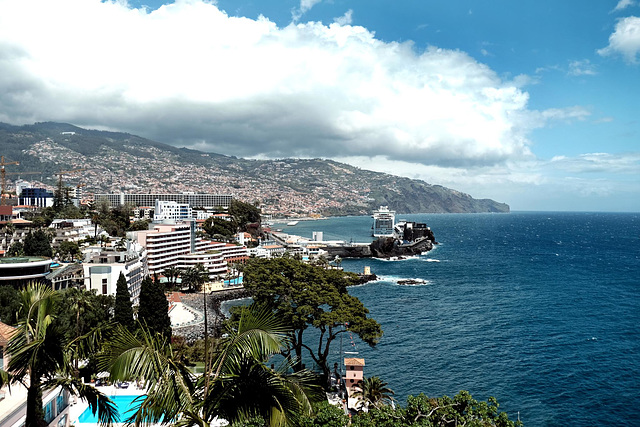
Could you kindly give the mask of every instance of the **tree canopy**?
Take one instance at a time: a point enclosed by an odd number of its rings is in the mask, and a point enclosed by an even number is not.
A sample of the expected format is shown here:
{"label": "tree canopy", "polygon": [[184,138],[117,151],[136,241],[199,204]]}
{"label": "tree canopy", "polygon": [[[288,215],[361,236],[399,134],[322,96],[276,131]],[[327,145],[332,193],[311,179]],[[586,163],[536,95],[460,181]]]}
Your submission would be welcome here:
{"label": "tree canopy", "polygon": [[[251,291],[256,304],[270,307],[293,328],[289,334],[290,341],[286,354],[293,352],[298,360],[297,369],[301,368],[303,349],[323,371],[325,380],[330,376],[330,370],[328,361],[331,343],[342,333],[348,331],[345,327],[348,323],[348,330],[359,336],[363,341],[373,347],[383,334],[380,324],[368,316],[369,311],[358,298],[349,294],[346,287],[357,283],[358,278],[355,274],[313,266],[291,258],[275,258],[273,259],[254,259],[249,261],[244,269],[244,287]],[[319,341],[313,345],[305,336],[304,331],[310,327],[318,328],[319,334]]]}
{"label": "tree canopy", "polygon": [[61,299],[58,305],[57,315],[57,320],[65,331],[69,339],[72,339],[89,333],[96,328],[105,327],[112,320],[115,302],[114,297],[109,295],[98,295],[93,291],[89,291],[76,288],[68,288],[60,293]]}
{"label": "tree canopy", "polygon": [[19,291],[12,286],[0,285],[0,321],[6,324],[11,325],[16,325],[18,320],[17,315],[20,305],[20,296]]}
{"label": "tree canopy", "polygon": [[357,383],[355,392],[352,396],[357,398],[359,402],[359,406],[362,408],[378,407],[381,405],[389,404],[394,400],[393,398],[394,392],[386,386],[389,385],[376,376],[375,376],[365,378]]}
{"label": "tree canopy", "polygon": [[171,322],[168,313],[168,301],[159,283],[147,277],[142,282],[140,292],[140,299],[138,313],[138,320],[153,332],[161,334],[170,340],[172,335]]}
{"label": "tree canopy", "polygon": [[264,365],[264,360],[277,353],[286,337],[287,326],[269,311],[244,311],[235,328],[229,328],[217,347],[211,363],[207,366],[203,375],[195,377],[181,362],[166,338],[143,327],[138,336],[121,327],[117,330],[102,356],[100,363],[101,368],[110,372],[112,380],[128,380],[144,378],[148,385],[147,393],[139,408],[130,418],[130,422],[158,422],[162,420],[177,420],[175,425],[193,425],[206,426],[217,416],[237,425],[259,418],[267,421],[260,426],[279,427],[298,425],[303,418],[311,416],[312,403],[324,398],[313,374],[305,371],[290,374],[286,363],[279,369],[274,370]]}
{"label": "tree canopy", "polygon": [[238,229],[238,225],[236,221],[232,220],[227,220],[213,217],[209,217],[204,223],[202,227],[209,237],[214,238],[217,236],[222,236],[228,240],[232,238],[236,233]]}
{"label": "tree canopy", "polygon": [[114,320],[125,327],[130,330],[134,330],[134,324],[133,311],[131,297],[126,279],[123,273],[121,272],[117,281],[116,287],[115,310]]}
{"label": "tree canopy", "polygon": [[409,396],[405,407],[401,406],[393,407],[387,405],[378,407],[372,406],[368,412],[360,412],[351,419],[351,427],[427,427],[438,426],[449,427],[460,426],[489,427],[511,427],[522,426],[522,422],[510,420],[507,414],[498,410],[499,405],[496,399],[491,397],[485,402],[476,400],[466,391],[462,391],[452,398],[445,396],[438,398],[430,398],[423,394],[416,396]]}
{"label": "tree canopy", "polygon": [[11,338],[6,350],[10,358],[7,371],[0,370],[0,386],[22,383],[27,389],[26,416],[25,425],[31,427],[46,427],[42,398],[43,390],[61,387],[73,395],[77,395],[87,400],[94,411],[97,409],[101,424],[114,421],[117,413],[111,401],[104,394],[79,380],[74,373],[72,356],[81,357],[87,356],[86,351],[95,340],[90,340],[85,337],[69,341],[55,316],[60,294],[41,284],[31,284],[20,292],[21,302],[19,310],[19,324],[16,332]]}
{"label": "tree canopy", "polygon": [[30,232],[25,236],[23,249],[25,256],[35,256],[52,257],[52,249],[49,236],[42,229],[38,229]]}
{"label": "tree canopy", "polygon": [[253,223],[260,222],[261,217],[261,213],[260,209],[248,203],[245,203],[235,199],[233,199],[229,207],[229,213],[233,219],[235,221],[242,231],[246,231],[247,224]]}

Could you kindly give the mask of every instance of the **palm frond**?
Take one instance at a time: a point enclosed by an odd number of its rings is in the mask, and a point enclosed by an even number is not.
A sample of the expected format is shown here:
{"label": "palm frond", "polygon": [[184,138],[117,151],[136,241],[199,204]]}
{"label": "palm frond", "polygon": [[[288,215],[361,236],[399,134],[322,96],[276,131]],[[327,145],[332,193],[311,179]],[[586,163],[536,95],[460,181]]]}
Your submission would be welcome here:
{"label": "palm frond", "polygon": [[76,395],[82,399],[86,400],[94,415],[98,413],[99,424],[105,426],[120,421],[116,407],[109,397],[90,385],[84,384],[80,379],[71,377],[56,377],[43,382],[43,388],[52,388],[60,386],[71,393],[72,395]]}
{"label": "palm frond", "polygon": [[136,380],[143,379],[148,387],[146,396],[141,402],[139,409],[129,418],[128,422],[159,422],[175,419],[180,413],[193,406],[194,385],[193,376],[185,366],[174,358],[171,347],[164,336],[152,333],[143,327],[138,337],[134,335],[123,327],[117,327],[105,351],[98,358],[98,366],[103,370],[110,371],[110,380]]}

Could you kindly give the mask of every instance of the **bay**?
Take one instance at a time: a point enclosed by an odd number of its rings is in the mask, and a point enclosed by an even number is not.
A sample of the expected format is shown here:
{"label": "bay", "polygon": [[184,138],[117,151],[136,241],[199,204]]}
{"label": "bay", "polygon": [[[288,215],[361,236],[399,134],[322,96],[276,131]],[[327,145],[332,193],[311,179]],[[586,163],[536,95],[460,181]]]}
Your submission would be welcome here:
{"label": "bay", "polygon": [[[348,271],[362,272],[366,264],[381,279],[349,290],[370,309],[370,315],[382,324],[384,335],[379,344],[372,349],[354,337],[344,336],[343,349],[356,350],[366,361],[365,376],[381,376],[394,391],[399,402],[405,402],[407,395],[424,393],[430,396],[453,395],[465,388],[478,400],[495,396],[512,419],[518,417],[528,426],[636,425],[640,415],[640,213],[607,213],[514,212],[509,214],[425,214],[396,216],[429,224],[440,244],[426,255],[398,261],[367,260],[343,260],[342,265]],[[312,231],[323,231],[324,238],[370,242],[371,218],[364,216],[303,221],[292,227],[280,226],[286,232],[311,238]],[[398,279],[422,279],[425,284],[414,286],[398,285]],[[333,347],[334,361],[341,361],[340,345]]]}

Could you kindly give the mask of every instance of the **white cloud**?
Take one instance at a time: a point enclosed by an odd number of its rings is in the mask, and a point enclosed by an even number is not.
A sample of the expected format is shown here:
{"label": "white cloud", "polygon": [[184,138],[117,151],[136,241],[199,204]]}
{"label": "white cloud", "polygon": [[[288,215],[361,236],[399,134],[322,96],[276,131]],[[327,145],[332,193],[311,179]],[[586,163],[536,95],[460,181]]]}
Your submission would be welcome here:
{"label": "white cloud", "polygon": [[353,20],[352,21],[353,10],[350,9],[342,16],[334,19],[334,22],[340,25],[351,25]]}
{"label": "white cloud", "polygon": [[[471,194],[477,198],[492,198],[509,203],[513,210],[583,210],[638,211],[640,207],[640,200],[636,197],[640,189],[640,153],[609,154],[605,153],[591,153],[574,156],[556,156],[549,160],[544,160],[532,158],[509,162],[499,165],[481,167],[470,170],[466,168],[433,166],[389,160],[380,156],[372,158],[363,156],[338,158],[338,160],[364,168],[397,175],[399,170],[406,176],[449,187]],[[500,194],[496,196],[497,187]]]}
{"label": "white cloud", "polygon": [[300,4],[299,7],[292,10],[292,18],[294,22],[297,22],[304,14],[310,10],[317,4],[323,0],[300,0]]}
{"label": "white cloud", "polygon": [[582,119],[589,113],[579,107],[532,112],[527,106],[529,94],[520,88],[526,79],[503,80],[493,70],[463,52],[430,47],[418,54],[410,43],[385,43],[363,27],[334,24],[327,26],[317,22],[294,24],[281,28],[264,17],[254,19],[230,17],[211,3],[198,0],[181,0],[152,11],[96,0],[0,0],[0,121],[19,123],[50,120],[126,131],[169,143],[238,156],[286,157],[382,156],[388,160],[449,167],[493,165],[530,157],[528,133],[552,120]]}
{"label": "white cloud", "polygon": [[592,76],[597,74],[595,67],[587,58],[583,60],[579,60],[571,61],[569,64],[568,74],[574,76]]}
{"label": "white cloud", "polygon": [[550,162],[554,167],[559,168],[572,173],[595,173],[618,174],[627,174],[640,175],[640,153],[611,154],[609,153],[587,153],[571,158],[563,156],[554,157]]}
{"label": "white cloud", "polygon": [[597,51],[600,55],[604,56],[616,53],[622,55],[628,62],[635,63],[640,49],[640,17],[631,16],[619,20],[616,25],[615,30],[609,37],[609,45],[606,47]]}
{"label": "white cloud", "polygon": [[612,11],[613,12],[621,11],[622,10],[634,5],[636,3],[632,0],[619,0],[619,1],[616,6]]}

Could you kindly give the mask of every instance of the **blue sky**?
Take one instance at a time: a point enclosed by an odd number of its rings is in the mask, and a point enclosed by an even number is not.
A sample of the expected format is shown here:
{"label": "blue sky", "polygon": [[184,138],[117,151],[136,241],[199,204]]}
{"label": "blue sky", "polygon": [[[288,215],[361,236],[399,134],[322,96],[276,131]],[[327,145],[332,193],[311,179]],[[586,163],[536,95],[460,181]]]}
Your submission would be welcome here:
{"label": "blue sky", "polygon": [[585,1],[425,1],[395,0],[207,1],[199,0],[161,1],[37,0],[0,0],[0,89],[6,96],[0,102],[0,121],[21,124],[54,119],[90,127],[126,131],[171,144],[231,155],[261,158],[300,157],[327,157],[365,168],[416,178],[510,204],[513,210],[640,211],[640,54],[640,2],[635,0]]}

